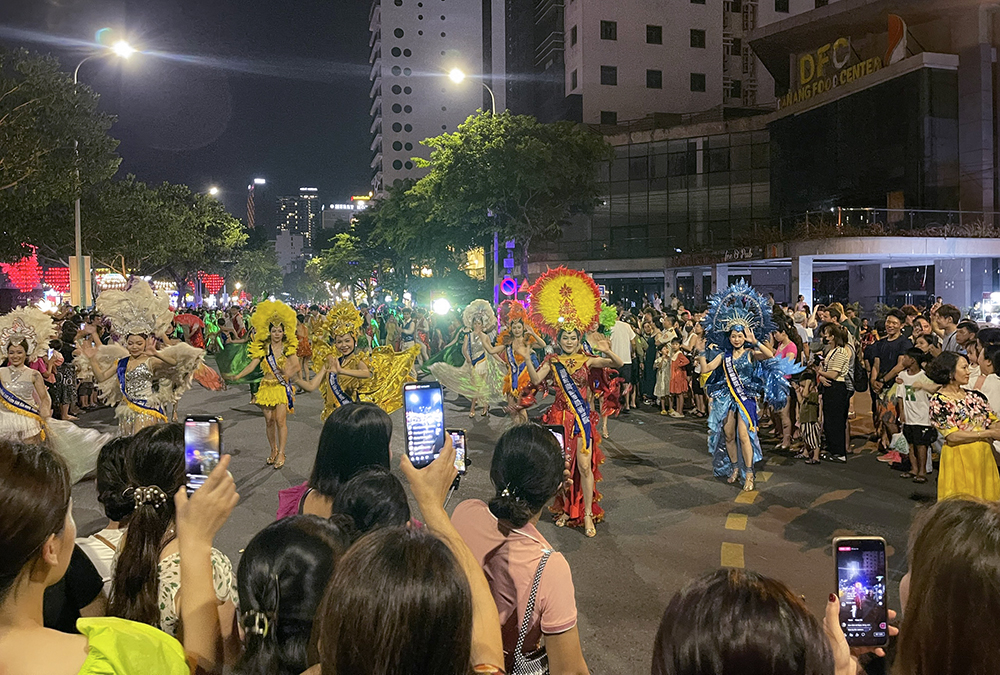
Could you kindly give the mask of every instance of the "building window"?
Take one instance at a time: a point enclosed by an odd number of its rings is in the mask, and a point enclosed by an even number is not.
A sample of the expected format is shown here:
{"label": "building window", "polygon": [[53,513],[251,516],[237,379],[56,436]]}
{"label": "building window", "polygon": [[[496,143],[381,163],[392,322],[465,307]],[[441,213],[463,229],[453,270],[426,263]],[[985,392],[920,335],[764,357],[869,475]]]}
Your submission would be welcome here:
{"label": "building window", "polygon": [[815,5],[816,8],[819,8],[824,7],[828,5],[828,0],[816,0]]}
{"label": "building window", "polygon": [[571,74],[571,91],[576,89],[578,85],[578,72],[575,68]]}
{"label": "building window", "polygon": [[742,81],[738,79],[733,79],[729,84],[727,93],[730,98],[737,99],[742,99]]}
{"label": "building window", "polygon": [[690,90],[693,92],[706,92],[706,75],[699,73],[691,73],[690,78]]}
{"label": "building window", "polygon": [[775,12],[784,13],[790,13],[789,0],[775,0]]}
{"label": "building window", "polygon": [[693,48],[698,48],[702,49],[706,48],[706,30],[692,29],[690,31],[690,46]]}
{"label": "building window", "polygon": [[601,125],[617,125],[617,113],[614,111],[601,111]]}
{"label": "building window", "polygon": [[617,67],[613,66],[601,66],[601,74],[600,79],[602,85],[617,85]]}
{"label": "building window", "polygon": [[647,88],[656,89],[662,89],[662,71],[658,70],[648,70],[646,72],[646,84]]}
{"label": "building window", "polygon": [[571,27],[570,38],[571,46],[575,46],[577,44],[578,30],[576,25]]}
{"label": "building window", "polygon": [[691,0],[691,4],[702,4],[702,5],[706,4],[705,0]]}
{"label": "building window", "polygon": [[646,40],[647,44],[663,44],[662,33],[662,26],[656,25],[646,25]]}
{"label": "building window", "polygon": [[617,22],[613,21],[603,21],[602,19],[600,28],[601,32],[601,40],[617,40]]}

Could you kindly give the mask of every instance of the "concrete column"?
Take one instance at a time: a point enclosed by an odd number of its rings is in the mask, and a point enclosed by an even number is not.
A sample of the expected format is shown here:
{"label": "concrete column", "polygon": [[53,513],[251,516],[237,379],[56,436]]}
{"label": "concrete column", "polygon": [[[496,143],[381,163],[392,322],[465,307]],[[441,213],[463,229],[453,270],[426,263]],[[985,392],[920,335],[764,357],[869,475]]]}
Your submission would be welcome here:
{"label": "concrete column", "polygon": [[729,264],[718,264],[712,267],[712,288],[713,294],[728,287],[729,268]]}
{"label": "concrete column", "polygon": [[[960,185],[960,206],[962,210],[991,212],[995,209],[994,176],[993,65],[993,48],[991,44],[982,42],[961,48],[959,52],[958,89]],[[975,15],[969,12],[969,21],[961,22],[961,26],[968,26]]]}
{"label": "concrete column", "polygon": [[981,298],[972,299],[971,288],[971,279],[974,266],[971,258],[954,258],[935,261],[935,295],[942,297],[944,303],[954,305],[964,312],[968,308]]}
{"label": "concrete column", "polygon": [[803,295],[806,303],[812,308],[813,304],[813,268],[814,256],[793,256],[791,262],[790,299],[790,303],[793,307],[797,301],[798,295]]}

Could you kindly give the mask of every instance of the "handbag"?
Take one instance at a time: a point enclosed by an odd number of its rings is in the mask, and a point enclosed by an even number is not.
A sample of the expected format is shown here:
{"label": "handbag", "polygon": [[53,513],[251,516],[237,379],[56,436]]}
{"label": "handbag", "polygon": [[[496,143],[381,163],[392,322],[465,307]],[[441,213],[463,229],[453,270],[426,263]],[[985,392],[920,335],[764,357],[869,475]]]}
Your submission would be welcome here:
{"label": "handbag", "polygon": [[548,675],[549,668],[546,650],[543,647],[529,655],[523,655],[523,647],[533,613],[536,597],[543,570],[552,552],[548,549],[544,549],[543,554],[536,571],[524,616],[520,629],[514,655],[514,662],[511,675]]}

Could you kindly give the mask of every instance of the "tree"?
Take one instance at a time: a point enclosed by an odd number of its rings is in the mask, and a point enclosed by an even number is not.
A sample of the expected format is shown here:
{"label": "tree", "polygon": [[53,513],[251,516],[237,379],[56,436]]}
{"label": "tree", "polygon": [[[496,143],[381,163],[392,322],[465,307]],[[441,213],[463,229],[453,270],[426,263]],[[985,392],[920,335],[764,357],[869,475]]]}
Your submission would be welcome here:
{"label": "tree", "polygon": [[522,275],[527,273],[527,255],[532,239],[553,240],[561,234],[562,226],[571,214],[589,212],[596,205],[599,195],[597,168],[599,162],[611,157],[612,149],[599,135],[573,122],[541,124],[534,117],[503,114],[480,114],[469,117],[456,131],[421,141],[432,150],[429,160],[419,160],[419,164],[431,169],[409,192],[428,201],[431,219],[467,230],[479,244],[488,249],[494,230],[504,239],[514,238],[522,248]]}
{"label": "tree", "polygon": [[238,255],[231,277],[242,284],[242,289],[255,299],[278,291],[282,285],[282,276],[273,247],[242,250]]}
{"label": "tree", "polygon": [[[58,61],[52,57],[33,55],[25,51],[0,51],[0,222],[4,223],[5,236],[0,241],[0,258],[10,260],[23,256],[22,243],[51,244],[65,240],[66,233],[72,231],[72,219],[55,231],[36,228],[32,223],[47,213],[51,205],[70,205],[80,190],[110,178],[117,170],[120,160],[115,153],[118,142],[107,134],[115,118],[97,111],[98,96],[84,85],[74,86],[71,76],[60,71]],[[79,153],[74,152],[74,142],[79,142]]]}
{"label": "tree", "polygon": [[314,278],[324,281],[336,281],[348,287],[353,302],[357,290],[362,291],[366,300],[370,302],[374,288],[371,280],[379,267],[379,261],[372,255],[373,251],[355,233],[340,233],[333,238],[333,245],[307,263],[307,272]]}

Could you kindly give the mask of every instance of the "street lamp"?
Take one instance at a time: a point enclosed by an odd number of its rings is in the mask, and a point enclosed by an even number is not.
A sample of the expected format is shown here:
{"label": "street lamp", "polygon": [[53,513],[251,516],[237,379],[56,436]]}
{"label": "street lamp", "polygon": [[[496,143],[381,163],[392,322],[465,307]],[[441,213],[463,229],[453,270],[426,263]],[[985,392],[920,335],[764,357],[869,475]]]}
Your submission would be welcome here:
{"label": "street lamp", "polygon": [[212,196],[216,196],[218,195],[220,191],[218,187],[216,186],[211,186],[208,191],[208,193]]}
{"label": "street lamp", "polygon": [[[80,307],[88,307],[87,277],[82,249],[82,236],[80,198],[80,177],[78,161],[76,170],[77,194],[74,205],[75,233],[75,255],[77,260],[79,288]],[[137,51],[124,40],[120,40],[109,48],[110,52],[121,58],[128,58]],[[83,64],[92,59],[108,55],[109,51],[96,51],[81,60],[74,69],[73,78],[74,87],[79,85],[79,71]],[[78,160],[79,152],[78,147],[79,141],[74,139],[74,151]]]}
{"label": "street lamp", "polygon": [[[448,73],[448,77],[456,84],[463,82],[466,77],[465,73],[460,68],[454,68]],[[490,93],[491,101],[492,114],[496,116],[496,105],[494,92],[492,90],[484,81],[480,80],[483,87]]]}

